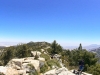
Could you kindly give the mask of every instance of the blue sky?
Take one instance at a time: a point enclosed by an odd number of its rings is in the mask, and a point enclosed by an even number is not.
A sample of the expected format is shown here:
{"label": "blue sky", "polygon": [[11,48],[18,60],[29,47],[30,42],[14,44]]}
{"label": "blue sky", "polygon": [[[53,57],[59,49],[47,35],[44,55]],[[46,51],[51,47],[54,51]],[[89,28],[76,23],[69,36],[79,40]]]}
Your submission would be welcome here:
{"label": "blue sky", "polygon": [[84,45],[96,44],[100,44],[99,39],[100,41],[100,34],[99,36],[100,28],[100,0],[0,0],[0,44],[11,43],[13,44],[21,42],[38,41],[46,41],[51,43],[54,39],[55,40],[60,44],[64,46],[76,46],[80,44],[78,43],[82,43]]}

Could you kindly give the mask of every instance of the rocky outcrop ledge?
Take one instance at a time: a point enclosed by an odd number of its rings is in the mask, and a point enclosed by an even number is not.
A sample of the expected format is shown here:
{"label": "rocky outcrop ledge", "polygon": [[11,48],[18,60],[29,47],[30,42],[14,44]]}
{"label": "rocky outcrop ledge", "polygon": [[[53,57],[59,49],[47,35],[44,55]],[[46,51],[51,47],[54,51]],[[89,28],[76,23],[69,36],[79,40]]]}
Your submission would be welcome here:
{"label": "rocky outcrop ledge", "polygon": [[[63,67],[62,68],[56,69],[51,70],[43,74],[46,75],[77,75],[73,73],[73,70],[68,70],[67,68]],[[91,75],[93,74],[89,74],[84,72],[80,75]]]}

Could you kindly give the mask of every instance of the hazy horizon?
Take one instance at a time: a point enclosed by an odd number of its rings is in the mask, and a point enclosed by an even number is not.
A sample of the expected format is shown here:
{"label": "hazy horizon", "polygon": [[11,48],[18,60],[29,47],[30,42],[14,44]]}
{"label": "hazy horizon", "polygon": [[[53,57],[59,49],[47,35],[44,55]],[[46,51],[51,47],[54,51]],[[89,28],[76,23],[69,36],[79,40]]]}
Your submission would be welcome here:
{"label": "hazy horizon", "polygon": [[[0,42],[0,46],[6,46],[7,47],[16,45],[21,44],[26,44],[30,42],[44,42],[44,41],[30,41],[28,42]],[[60,43],[56,42],[62,46],[62,47],[67,48],[68,47],[69,48],[73,47],[71,48],[77,48],[78,47],[80,43],[76,45],[68,45],[68,43],[65,44],[61,43]],[[91,46],[95,46],[99,45],[100,46],[99,44],[94,44],[84,45],[81,43],[83,47]],[[48,42],[48,43],[52,43],[53,41],[52,42]],[[45,43],[46,42],[48,41],[45,41]]]}

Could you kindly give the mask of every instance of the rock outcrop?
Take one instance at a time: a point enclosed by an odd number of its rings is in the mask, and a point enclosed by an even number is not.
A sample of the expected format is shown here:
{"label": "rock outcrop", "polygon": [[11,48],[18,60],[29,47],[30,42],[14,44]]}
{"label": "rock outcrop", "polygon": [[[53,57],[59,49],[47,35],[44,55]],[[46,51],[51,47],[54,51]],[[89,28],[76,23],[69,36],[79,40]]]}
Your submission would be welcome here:
{"label": "rock outcrop", "polygon": [[[45,64],[45,58],[41,58],[40,55],[42,54],[39,52],[35,51],[31,52],[33,53],[33,56],[35,56],[37,54],[39,57],[36,61],[34,58],[34,57],[29,57],[17,59],[14,59],[10,60],[6,66],[0,66],[0,73],[2,73],[6,75],[29,75],[29,73],[32,73],[36,71],[40,72],[40,68]],[[54,55],[54,59],[58,60],[58,61],[60,64],[62,68],[59,68],[55,66],[52,66],[52,70],[50,70],[47,72],[43,74],[40,75],[75,75],[73,72],[73,70],[70,70],[70,71],[66,68],[64,67],[60,59],[60,55],[56,55],[58,54]],[[91,74],[85,73],[83,72],[85,75],[93,75]],[[83,75],[82,73],[81,75]]]}
{"label": "rock outcrop", "polygon": [[[42,75],[77,75],[73,73],[73,70],[71,70],[71,71],[64,67],[57,69],[56,68],[45,73]],[[93,75],[91,74],[87,74],[89,73],[82,72],[82,74],[80,75]]]}
{"label": "rock outcrop", "polygon": [[72,73],[73,72],[68,71],[68,69],[64,67],[63,67],[59,69],[54,69],[49,71],[43,74],[46,75],[76,75]]}
{"label": "rock outcrop", "polygon": [[[14,59],[10,60],[6,66],[0,66],[0,73],[2,73],[6,75],[26,75],[30,73],[31,72],[39,71],[38,72],[40,71],[40,68],[43,64],[44,66],[45,59],[40,57],[36,60],[35,61],[34,57],[26,57],[27,58],[22,58]],[[39,52],[37,52],[37,54],[39,57],[41,53]],[[34,54],[34,56],[36,55],[36,51],[32,53]]]}
{"label": "rock outcrop", "polygon": [[15,69],[11,67],[8,67],[0,66],[0,72],[6,75],[18,75],[23,74],[21,75],[26,75],[25,71],[23,70],[24,71],[19,70],[21,71]]}

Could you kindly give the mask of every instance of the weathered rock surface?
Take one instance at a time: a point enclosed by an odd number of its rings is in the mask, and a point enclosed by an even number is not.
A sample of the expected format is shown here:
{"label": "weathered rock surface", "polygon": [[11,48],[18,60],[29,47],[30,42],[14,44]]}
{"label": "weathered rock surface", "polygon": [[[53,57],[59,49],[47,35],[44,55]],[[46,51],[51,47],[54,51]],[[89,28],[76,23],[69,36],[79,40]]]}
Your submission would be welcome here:
{"label": "weathered rock surface", "polygon": [[26,75],[26,74],[25,70],[17,70],[11,67],[8,67],[0,66],[0,72],[6,75],[18,75],[23,74],[21,75]]}
{"label": "weathered rock surface", "polygon": [[[0,66],[0,72],[6,75],[28,75],[31,71],[31,73],[36,71],[37,69],[38,73],[40,71],[40,67],[42,67],[44,65],[45,61],[45,59],[40,57],[40,55],[42,54],[39,52],[35,51],[31,52],[33,53],[33,56],[35,56],[37,54],[39,57],[36,61],[34,58],[35,57],[30,57],[25,58],[15,59],[10,60],[6,66]],[[43,74],[40,75],[75,75],[73,72],[73,70],[71,70],[70,71],[66,68],[64,67],[60,59],[59,59],[60,55],[56,55],[55,54],[54,59],[60,60],[59,61],[60,64],[62,68],[59,68],[55,66],[51,66],[53,67],[53,69]],[[91,74],[85,73],[83,72],[85,75],[93,75]],[[83,75],[82,73],[81,75]]]}
{"label": "weathered rock surface", "polygon": [[[38,71],[40,71],[40,66],[42,66],[44,64],[45,60],[44,58],[39,58],[38,60],[34,60],[34,57],[28,57],[26,58],[14,59],[10,60],[6,66],[4,67],[5,66],[0,66],[0,72],[5,74],[6,75],[21,75],[19,74],[24,75],[26,75],[28,71],[28,73],[31,71],[33,72],[37,70]],[[31,64],[32,67],[33,65],[33,69],[29,69],[31,68],[27,65]]]}
{"label": "weathered rock surface", "polygon": [[73,72],[68,71],[68,69],[64,67],[63,67],[59,69],[54,69],[49,71],[43,74],[46,75],[76,75],[72,73]]}
{"label": "weathered rock surface", "polygon": [[[73,73],[73,70],[69,71],[67,68],[63,67],[59,69],[54,69],[49,71],[43,74],[46,75],[77,75]],[[80,75],[93,75],[91,74],[90,74],[83,72],[84,73]]]}

